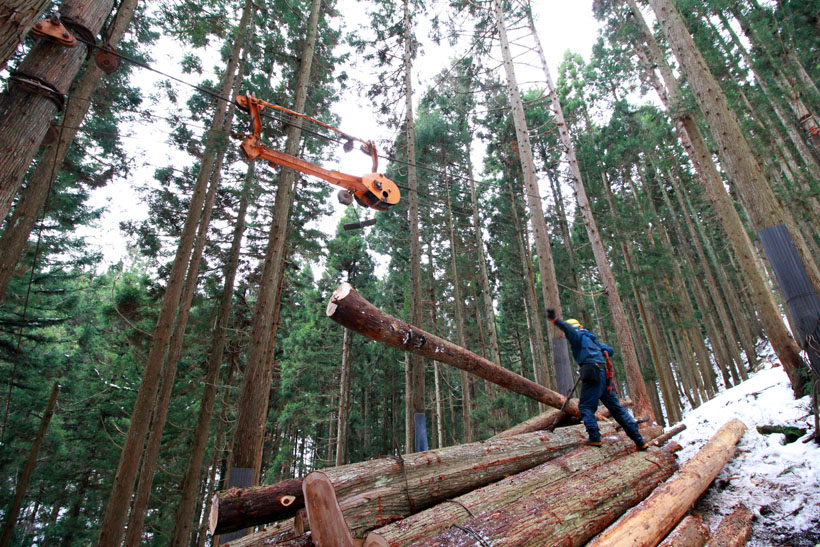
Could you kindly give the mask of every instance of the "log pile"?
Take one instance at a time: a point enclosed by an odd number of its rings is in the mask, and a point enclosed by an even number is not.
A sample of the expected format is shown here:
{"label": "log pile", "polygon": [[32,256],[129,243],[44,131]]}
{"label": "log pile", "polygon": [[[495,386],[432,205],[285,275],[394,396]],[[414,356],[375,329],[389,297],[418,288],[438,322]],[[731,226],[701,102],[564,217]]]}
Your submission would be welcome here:
{"label": "log pile", "polygon": [[[643,437],[652,439],[649,450],[640,452],[611,421],[600,420],[604,447],[582,446],[587,434],[582,425],[560,427],[552,431],[534,430],[557,425],[559,414],[552,411],[485,441],[314,471],[305,478],[265,486],[219,492],[214,500],[209,530],[215,534],[278,521],[266,529],[227,544],[236,547],[269,545],[330,547],[426,545],[431,546],[457,545],[611,546],[702,545],[709,541],[710,531],[687,513],[729,460],[746,427],[736,419],[724,425],[679,471],[674,453],[681,447],[668,439],[682,429],[681,425],[663,434],[657,425],[642,426]],[[460,368],[505,388],[560,409],[566,398],[481,357],[381,312],[345,283],[334,293],[326,314],[345,327],[375,340]],[[750,512],[742,506],[724,520],[715,536],[740,539],[732,545],[743,545],[748,537]],[[577,400],[565,405],[570,416],[578,416]]]}

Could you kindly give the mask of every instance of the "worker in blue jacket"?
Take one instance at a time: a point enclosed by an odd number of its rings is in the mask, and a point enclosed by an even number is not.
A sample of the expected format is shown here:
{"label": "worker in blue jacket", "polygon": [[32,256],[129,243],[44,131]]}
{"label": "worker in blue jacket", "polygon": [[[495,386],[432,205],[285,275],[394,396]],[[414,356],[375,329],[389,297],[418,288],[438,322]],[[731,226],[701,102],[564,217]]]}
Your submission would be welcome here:
{"label": "worker in blue jacket", "polygon": [[610,412],[612,417],[620,424],[624,431],[635,443],[639,450],[646,450],[648,446],[641,435],[637,424],[627,411],[621,406],[612,385],[612,378],[607,377],[605,352],[611,357],[614,353],[614,349],[600,341],[593,333],[587,330],[575,319],[563,320],[557,317],[554,309],[547,309],[547,316],[556,326],[564,332],[571,346],[573,356],[580,369],[581,389],[579,397],[579,407],[582,419],[589,436],[585,444],[593,446],[602,446],[601,438],[595,413],[600,400]]}

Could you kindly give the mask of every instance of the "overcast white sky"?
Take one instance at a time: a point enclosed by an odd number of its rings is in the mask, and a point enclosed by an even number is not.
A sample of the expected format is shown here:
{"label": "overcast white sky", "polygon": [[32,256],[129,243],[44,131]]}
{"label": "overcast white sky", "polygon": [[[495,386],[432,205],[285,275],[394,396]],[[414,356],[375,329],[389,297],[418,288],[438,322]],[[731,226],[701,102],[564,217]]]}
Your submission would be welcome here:
{"label": "overcast white sky", "polygon": [[[130,180],[117,181],[95,192],[91,202],[95,205],[108,207],[105,216],[97,228],[82,231],[87,235],[89,244],[100,247],[105,255],[104,264],[112,264],[127,254],[125,240],[119,233],[119,221],[130,219],[144,219],[148,209],[140,202],[134,187],[151,178],[155,167],[172,164],[183,165],[190,162],[190,158],[173,150],[164,143],[168,140],[167,128],[160,124],[152,126],[134,125],[125,132],[133,136],[126,139],[126,145],[133,153],[138,164],[148,164],[143,168],[133,171]],[[554,78],[565,51],[570,50],[588,59],[597,35],[597,23],[592,15],[592,0],[541,0],[535,2],[537,30]],[[390,129],[379,125],[370,106],[351,90],[333,110],[341,116],[340,129],[363,138],[392,141],[393,135]],[[431,78],[449,63],[459,52],[427,46],[415,66],[415,80],[419,94],[426,88]],[[180,54],[177,45],[160,42],[151,53],[154,59],[153,65],[168,73],[192,82],[197,80],[196,75],[181,75],[177,60]],[[324,166],[357,175],[370,171],[370,161],[363,154],[344,154],[340,149],[338,153],[339,164]],[[542,81],[541,72],[520,63],[516,68],[519,82],[524,87],[534,80]],[[155,82],[162,78],[150,72],[135,68],[135,80],[142,82],[147,94],[155,90]],[[349,9],[338,9],[351,19],[345,21],[350,31],[355,27],[353,20],[362,17],[354,15],[366,4],[355,0],[345,0],[351,4]],[[332,233],[344,207],[337,204],[335,216],[324,224],[324,228]],[[161,116],[166,116],[168,105],[159,105],[153,109]],[[178,113],[186,117],[184,101],[178,103],[182,111]],[[186,96],[189,90],[177,85],[180,94]],[[209,63],[204,63],[206,68],[210,69]]]}

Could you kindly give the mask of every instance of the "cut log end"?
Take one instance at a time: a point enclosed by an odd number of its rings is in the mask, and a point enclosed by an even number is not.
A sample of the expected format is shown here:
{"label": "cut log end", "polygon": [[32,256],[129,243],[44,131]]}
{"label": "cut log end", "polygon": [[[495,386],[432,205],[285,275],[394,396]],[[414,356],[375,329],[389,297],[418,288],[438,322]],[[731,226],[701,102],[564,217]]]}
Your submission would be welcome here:
{"label": "cut log end", "polygon": [[287,507],[291,505],[296,499],[296,497],[291,495],[285,495],[280,498],[280,503],[283,507]]}
{"label": "cut log end", "polygon": [[328,317],[332,317],[338,308],[337,302],[344,299],[347,296],[354,290],[351,284],[347,283],[342,283],[334,292],[329,302],[326,310],[326,314]]}

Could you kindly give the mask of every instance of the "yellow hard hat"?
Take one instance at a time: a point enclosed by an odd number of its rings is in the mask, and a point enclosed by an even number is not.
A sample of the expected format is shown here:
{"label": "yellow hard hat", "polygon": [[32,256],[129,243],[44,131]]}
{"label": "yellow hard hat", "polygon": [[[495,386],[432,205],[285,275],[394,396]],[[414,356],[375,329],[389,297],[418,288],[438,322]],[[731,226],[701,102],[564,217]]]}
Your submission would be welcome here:
{"label": "yellow hard hat", "polygon": [[577,329],[583,329],[583,326],[578,320],[574,319],[568,319],[566,322],[571,325]]}

